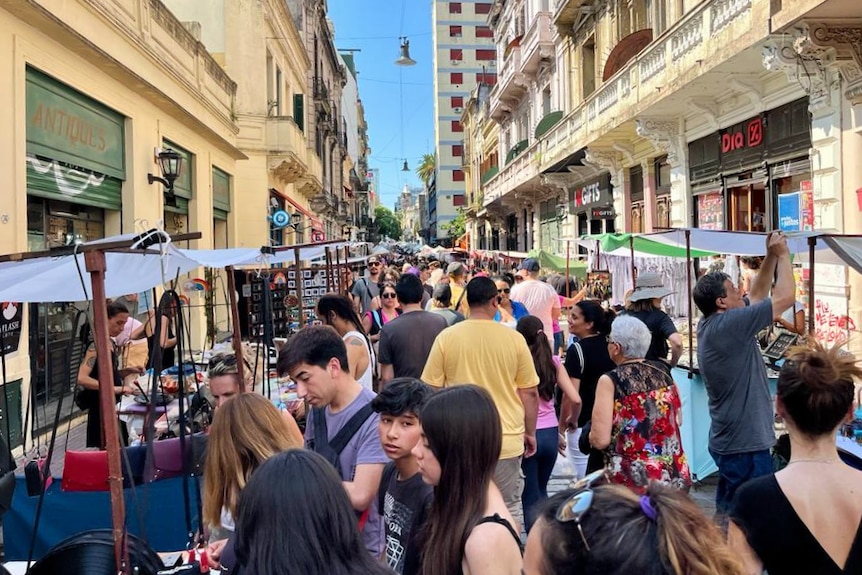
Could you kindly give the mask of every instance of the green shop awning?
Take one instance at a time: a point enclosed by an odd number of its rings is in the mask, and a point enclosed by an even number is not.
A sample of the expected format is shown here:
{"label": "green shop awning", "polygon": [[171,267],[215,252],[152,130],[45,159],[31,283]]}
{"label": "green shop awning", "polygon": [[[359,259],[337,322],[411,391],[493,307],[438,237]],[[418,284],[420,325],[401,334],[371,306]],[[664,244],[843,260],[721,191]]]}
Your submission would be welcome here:
{"label": "green shop awning", "polygon": [[[551,270],[565,275],[566,269],[566,257],[555,254],[545,250],[534,250],[528,253],[528,257],[537,259],[540,265],[543,270]],[[578,261],[576,250],[573,250],[570,258],[568,267],[570,276],[585,279],[587,266],[586,262]]]}

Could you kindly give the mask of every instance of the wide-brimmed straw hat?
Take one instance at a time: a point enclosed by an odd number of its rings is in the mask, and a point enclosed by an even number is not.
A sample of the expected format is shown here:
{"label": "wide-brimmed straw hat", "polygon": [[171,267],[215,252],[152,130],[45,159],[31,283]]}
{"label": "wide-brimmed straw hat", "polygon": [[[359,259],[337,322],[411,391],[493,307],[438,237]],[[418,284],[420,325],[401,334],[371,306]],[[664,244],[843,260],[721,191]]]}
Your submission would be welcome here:
{"label": "wide-brimmed straw hat", "polygon": [[632,302],[662,298],[675,292],[664,287],[662,278],[660,274],[652,272],[644,272],[638,275],[635,288],[631,293],[628,299]]}

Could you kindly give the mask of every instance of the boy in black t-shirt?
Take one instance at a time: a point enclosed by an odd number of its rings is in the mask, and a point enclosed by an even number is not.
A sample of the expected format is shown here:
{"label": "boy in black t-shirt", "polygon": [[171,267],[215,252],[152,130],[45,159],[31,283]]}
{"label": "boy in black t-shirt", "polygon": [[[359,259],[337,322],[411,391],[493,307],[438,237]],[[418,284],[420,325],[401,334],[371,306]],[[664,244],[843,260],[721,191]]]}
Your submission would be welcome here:
{"label": "boy in black t-shirt", "polygon": [[399,575],[416,575],[421,567],[421,543],[419,536],[430,509],[433,498],[433,487],[425,483],[418,471],[418,464],[412,450],[419,441],[421,430],[418,414],[427,399],[433,392],[429,386],[416,378],[396,378],[389,381],[371,403],[373,409],[380,414],[379,425],[379,436],[384,451],[392,461],[385,467],[378,492],[378,508],[383,519],[385,532],[384,562]]}

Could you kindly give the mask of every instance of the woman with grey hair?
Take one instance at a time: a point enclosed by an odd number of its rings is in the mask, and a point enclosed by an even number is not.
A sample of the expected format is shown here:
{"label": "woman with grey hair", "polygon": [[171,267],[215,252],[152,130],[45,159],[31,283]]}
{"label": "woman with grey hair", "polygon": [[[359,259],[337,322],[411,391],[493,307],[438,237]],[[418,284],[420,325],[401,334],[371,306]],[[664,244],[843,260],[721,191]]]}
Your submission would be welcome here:
{"label": "woman with grey hair", "polygon": [[681,418],[681,401],[675,384],[665,363],[643,359],[650,345],[651,335],[646,325],[635,317],[625,315],[615,318],[607,338],[608,352],[617,367],[600,378],[598,382],[589,438],[592,447],[604,451],[606,469],[612,482],[628,486],[643,494],[651,481],[658,481],[687,491],[691,483],[690,471],[683,451],[680,432]]}

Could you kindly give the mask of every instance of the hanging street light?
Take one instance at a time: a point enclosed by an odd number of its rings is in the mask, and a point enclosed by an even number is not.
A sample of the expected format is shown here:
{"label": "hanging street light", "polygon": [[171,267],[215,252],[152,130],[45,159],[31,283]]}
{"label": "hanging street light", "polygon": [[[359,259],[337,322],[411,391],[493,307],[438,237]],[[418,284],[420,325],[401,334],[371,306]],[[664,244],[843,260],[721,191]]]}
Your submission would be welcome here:
{"label": "hanging street light", "polygon": [[400,43],[400,56],[395,62],[396,65],[401,66],[413,66],[417,62],[410,57],[409,48],[409,40],[405,37],[399,37]]}
{"label": "hanging street light", "polygon": [[409,172],[410,170],[408,163],[409,162],[405,159],[404,158],[403,166],[401,170],[403,172]]}

